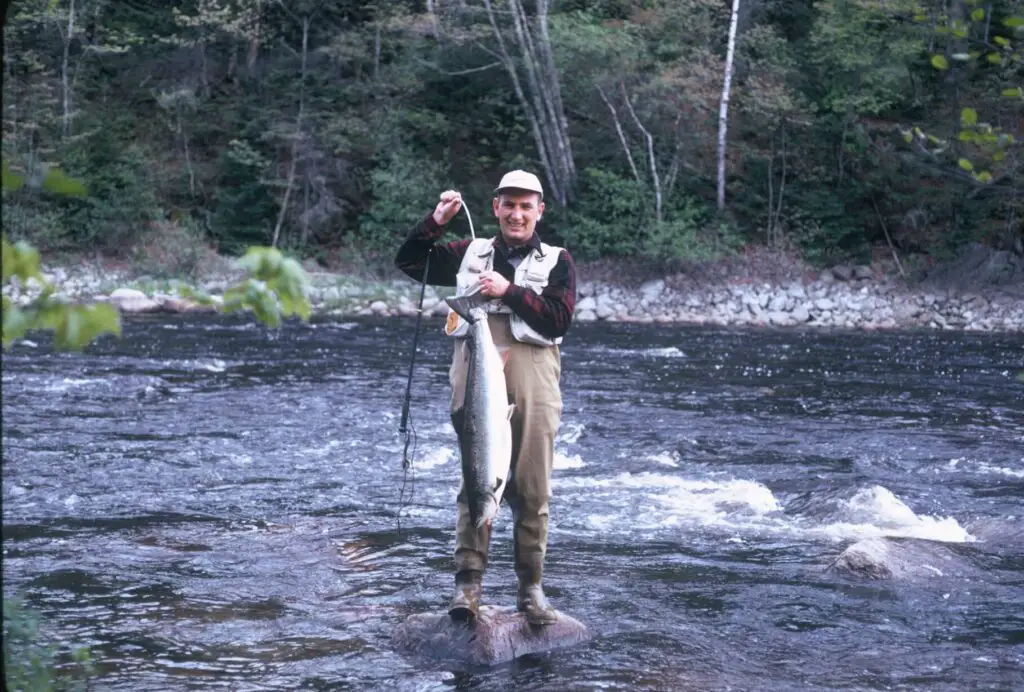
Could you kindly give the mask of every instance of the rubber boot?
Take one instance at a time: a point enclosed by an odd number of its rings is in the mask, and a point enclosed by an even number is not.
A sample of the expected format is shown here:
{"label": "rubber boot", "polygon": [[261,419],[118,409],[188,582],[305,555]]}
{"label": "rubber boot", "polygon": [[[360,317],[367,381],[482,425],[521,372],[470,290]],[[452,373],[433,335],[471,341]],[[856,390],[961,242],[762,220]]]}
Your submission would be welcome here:
{"label": "rubber boot", "polygon": [[542,586],[539,582],[527,583],[520,581],[518,590],[517,603],[517,610],[525,614],[528,622],[532,625],[548,625],[557,621],[558,617],[557,611],[546,598]]}
{"label": "rubber boot", "polygon": [[541,583],[543,568],[543,554],[535,553],[526,554],[517,554],[515,567],[518,579],[517,610],[525,614],[528,622],[532,625],[550,625],[558,619],[558,613],[545,596]]}
{"label": "rubber boot", "polygon": [[457,573],[455,579],[455,591],[449,607],[449,615],[453,621],[470,622],[478,616],[482,591],[482,573],[475,570],[466,570]]}

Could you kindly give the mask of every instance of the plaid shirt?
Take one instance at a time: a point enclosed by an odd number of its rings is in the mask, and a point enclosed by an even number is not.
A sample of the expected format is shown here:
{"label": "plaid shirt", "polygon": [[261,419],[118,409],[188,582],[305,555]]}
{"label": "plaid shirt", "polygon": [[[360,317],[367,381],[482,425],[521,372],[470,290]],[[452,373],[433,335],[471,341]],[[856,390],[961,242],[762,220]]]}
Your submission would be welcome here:
{"label": "plaid shirt", "polygon": [[[576,303],[576,271],[571,255],[563,248],[550,274],[548,284],[539,295],[529,288],[514,285],[515,270],[509,259],[518,256],[525,256],[531,248],[540,249],[540,241],[536,231],[528,243],[520,248],[509,248],[500,234],[496,239],[493,269],[512,283],[501,301],[540,335],[550,338],[563,337],[570,326]],[[466,239],[445,243],[437,242],[443,234],[443,227],[438,226],[430,214],[415,226],[397,253],[395,263],[400,270],[415,280],[422,281],[427,256],[432,250],[427,281],[431,285],[455,286],[458,271],[471,240]]]}

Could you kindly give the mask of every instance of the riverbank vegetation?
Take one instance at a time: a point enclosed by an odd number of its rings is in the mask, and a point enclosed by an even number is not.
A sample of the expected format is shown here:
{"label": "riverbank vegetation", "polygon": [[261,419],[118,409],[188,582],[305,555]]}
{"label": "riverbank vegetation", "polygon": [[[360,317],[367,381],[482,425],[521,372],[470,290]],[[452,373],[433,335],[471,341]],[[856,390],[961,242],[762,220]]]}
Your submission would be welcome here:
{"label": "riverbank vegetation", "polygon": [[[31,183],[4,197],[3,229],[12,240],[29,240],[51,258],[67,253],[116,257],[154,275],[196,275],[220,253],[233,254],[253,245],[272,245],[332,266],[388,262],[400,238],[446,187],[460,188],[482,227],[494,181],[511,166],[540,172],[548,191],[544,231],[560,238],[582,260],[702,258],[752,244],[783,250],[819,264],[869,260],[872,254],[926,262],[949,257],[973,241],[1022,252],[1021,23],[1019,8],[1008,0],[937,2],[857,0],[577,0],[178,1],[28,0],[9,7],[4,25],[3,160],[30,183],[58,165],[87,188],[88,195],[49,200]],[[454,233],[468,234],[460,215]]]}

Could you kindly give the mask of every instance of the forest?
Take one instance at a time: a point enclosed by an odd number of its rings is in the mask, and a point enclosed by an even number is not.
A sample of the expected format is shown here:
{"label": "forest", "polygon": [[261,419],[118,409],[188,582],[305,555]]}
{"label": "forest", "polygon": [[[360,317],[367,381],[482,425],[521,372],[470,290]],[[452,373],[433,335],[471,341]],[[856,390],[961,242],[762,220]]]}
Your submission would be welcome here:
{"label": "forest", "polygon": [[[506,169],[529,168],[544,180],[547,208],[542,233],[564,243],[580,260],[702,260],[756,245],[787,252],[818,266],[896,255],[912,266],[950,258],[971,242],[1024,253],[1022,156],[1024,7],[1016,0],[170,0],[25,0],[8,6],[3,25],[3,174],[25,182],[3,195],[3,232],[52,256],[113,256],[169,275],[195,272],[209,248],[236,255],[250,246],[272,246],[328,265],[385,266],[410,226],[429,211],[444,188],[461,189],[478,228],[488,227],[493,186]],[[41,182],[58,171],[83,184],[85,195],[52,195]],[[469,233],[461,215],[451,233]]]}

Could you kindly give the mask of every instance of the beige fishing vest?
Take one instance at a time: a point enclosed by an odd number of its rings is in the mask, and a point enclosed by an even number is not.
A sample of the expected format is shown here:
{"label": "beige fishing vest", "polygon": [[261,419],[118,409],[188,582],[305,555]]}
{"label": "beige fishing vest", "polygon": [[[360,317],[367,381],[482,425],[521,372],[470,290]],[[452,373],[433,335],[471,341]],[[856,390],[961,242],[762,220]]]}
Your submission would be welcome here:
{"label": "beige fishing vest", "polygon": [[[562,248],[542,243],[540,250],[533,248],[515,269],[513,284],[531,289],[539,295],[548,284],[550,275],[560,255]],[[456,277],[456,296],[461,296],[474,292],[477,287],[479,273],[493,270],[494,239],[478,239],[472,241],[466,251]],[[561,343],[562,337],[552,339],[541,335],[499,300],[488,302],[486,309],[491,313],[508,314],[512,335],[517,341],[540,346],[553,346]],[[451,337],[461,338],[467,336],[469,324],[450,309],[444,332]]]}

